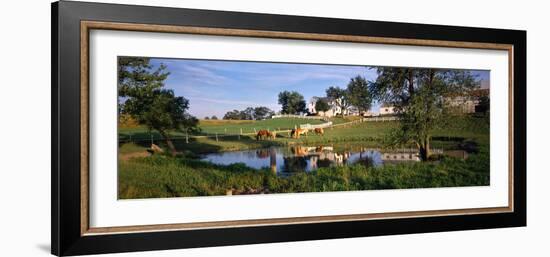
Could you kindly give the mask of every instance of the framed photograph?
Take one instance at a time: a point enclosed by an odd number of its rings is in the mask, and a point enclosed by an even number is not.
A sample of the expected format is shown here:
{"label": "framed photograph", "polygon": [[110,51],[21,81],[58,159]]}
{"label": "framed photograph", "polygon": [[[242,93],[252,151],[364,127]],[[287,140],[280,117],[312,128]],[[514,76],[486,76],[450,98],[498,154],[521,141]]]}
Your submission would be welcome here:
{"label": "framed photograph", "polygon": [[52,254],[74,255],[368,236],[526,226],[526,31],[230,12],[61,1],[52,4]]}

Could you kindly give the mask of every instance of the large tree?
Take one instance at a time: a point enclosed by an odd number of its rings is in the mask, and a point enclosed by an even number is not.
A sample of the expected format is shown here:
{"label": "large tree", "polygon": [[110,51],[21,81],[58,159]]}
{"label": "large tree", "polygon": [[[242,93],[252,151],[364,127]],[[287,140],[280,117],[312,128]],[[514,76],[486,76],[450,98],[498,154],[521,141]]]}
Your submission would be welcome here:
{"label": "large tree", "polygon": [[282,104],[282,109],[281,113],[284,114],[299,114],[307,112],[306,107],[306,103],[303,96],[299,93],[295,91],[284,91],[279,93],[278,98],[278,102],[281,106]]}
{"label": "large tree", "polygon": [[242,120],[254,120],[254,108],[252,107],[247,107],[247,108],[242,111],[241,111],[240,115]]}
{"label": "large tree", "polygon": [[170,130],[182,131],[197,130],[198,120],[194,117],[187,113],[189,106],[189,102],[186,98],[179,96],[175,96],[173,91],[164,88],[164,82],[169,75],[166,70],[166,66],[162,65],[155,67],[151,64],[149,58],[123,57],[118,57],[118,79],[119,109],[120,113],[129,115],[150,130],[156,130],[164,139],[172,154],[176,155],[176,150],[168,132]]}
{"label": "large tree", "polygon": [[345,115],[350,107],[349,96],[348,91],[339,87],[334,87],[332,86],[327,89],[326,88],[326,93],[327,97],[329,97],[335,100],[335,104],[340,108],[342,117],[344,115]]}
{"label": "large tree", "polygon": [[254,119],[257,120],[267,119],[274,115],[274,111],[273,111],[267,107],[264,106],[254,107]]}
{"label": "large tree", "polygon": [[421,160],[427,160],[430,155],[430,144],[432,131],[442,125],[447,117],[446,112],[445,97],[450,95],[465,94],[479,86],[479,82],[469,71],[422,68],[382,68],[376,68],[378,76],[375,82],[369,85],[370,92],[376,100],[394,106],[397,114],[400,118],[400,128],[392,133],[391,142],[394,144],[413,143],[418,147]]}
{"label": "large tree", "polygon": [[235,109],[235,110],[230,111],[226,112],[226,113],[223,117],[224,120],[241,120],[241,111]]}
{"label": "large tree", "polygon": [[369,90],[369,83],[365,78],[360,76],[355,76],[357,77],[351,79],[347,86],[348,102],[353,106],[362,114],[368,111],[371,107],[372,102],[373,98]]}
{"label": "large tree", "polygon": [[315,103],[315,109],[317,113],[321,112],[325,112],[329,110],[330,108],[330,107],[326,100],[322,99],[318,99]]}

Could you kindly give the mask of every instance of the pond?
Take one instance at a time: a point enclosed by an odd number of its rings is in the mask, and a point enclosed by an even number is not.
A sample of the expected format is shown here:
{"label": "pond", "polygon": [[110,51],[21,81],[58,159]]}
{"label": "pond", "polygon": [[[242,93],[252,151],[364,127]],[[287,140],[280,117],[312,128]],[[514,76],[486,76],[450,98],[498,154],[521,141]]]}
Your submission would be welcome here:
{"label": "pond", "polygon": [[[273,147],[261,149],[224,152],[207,154],[202,156],[202,160],[208,161],[215,164],[228,165],[238,163],[242,163],[249,167],[257,169],[270,168],[273,172],[283,175],[288,175],[297,172],[309,172],[321,167],[340,166],[358,164],[374,167],[390,163],[411,162],[420,162],[418,153],[416,149],[387,150],[364,147],[353,144],[349,145],[300,146],[295,146]],[[467,153],[463,151],[450,151],[449,154],[458,157],[467,158]],[[435,149],[431,152],[442,154],[444,151]]]}

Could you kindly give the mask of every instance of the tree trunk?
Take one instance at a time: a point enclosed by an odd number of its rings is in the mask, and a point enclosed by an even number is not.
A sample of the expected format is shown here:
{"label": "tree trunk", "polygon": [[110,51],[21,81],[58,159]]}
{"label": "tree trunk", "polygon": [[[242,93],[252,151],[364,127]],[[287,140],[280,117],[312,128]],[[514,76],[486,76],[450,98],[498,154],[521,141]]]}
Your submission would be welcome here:
{"label": "tree trunk", "polygon": [[413,69],[409,69],[409,79],[408,77],[409,85],[409,90],[408,88],[409,94],[409,96],[411,99],[414,93],[414,76]]}
{"label": "tree trunk", "polygon": [[173,143],[169,136],[163,131],[159,131],[162,137],[164,138],[167,145],[170,151],[172,156],[175,156],[177,152]]}
{"label": "tree trunk", "polygon": [[[421,143],[419,148],[420,152],[420,157],[421,161],[426,161],[429,159],[430,155],[430,137],[429,135],[425,135]],[[434,82],[435,75],[435,71],[431,68],[429,71],[429,76],[428,80],[429,80],[426,86],[430,90],[431,90]],[[430,111],[430,106],[431,105],[427,104],[426,109],[427,113],[431,112]],[[429,117],[428,116],[425,122],[430,123],[431,121]]]}
{"label": "tree trunk", "polygon": [[419,145],[419,153],[421,161],[426,161],[429,159],[430,155],[430,141],[429,137],[426,137]]}

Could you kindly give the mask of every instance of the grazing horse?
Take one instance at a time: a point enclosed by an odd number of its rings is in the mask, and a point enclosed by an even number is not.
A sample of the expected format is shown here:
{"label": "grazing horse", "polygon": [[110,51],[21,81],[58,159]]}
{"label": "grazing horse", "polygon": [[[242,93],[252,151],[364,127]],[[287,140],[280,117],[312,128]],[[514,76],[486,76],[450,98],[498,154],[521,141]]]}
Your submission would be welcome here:
{"label": "grazing horse", "polygon": [[301,138],[300,137],[300,135],[305,134],[303,135],[307,136],[308,130],[309,129],[305,129],[297,128],[296,129],[292,129],[291,133],[291,137],[297,139]]}
{"label": "grazing horse", "polygon": [[271,132],[267,131],[269,132],[268,137],[269,138],[274,140],[275,138],[276,140],[276,132],[274,131]]}
{"label": "grazing horse", "polygon": [[324,135],[324,131],[323,128],[315,128],[314,130],[315,134],[322,136]]}
{"label": "grazing horse", "polygon": [[258,131],[256,136],[256,140],[262,140],[268,138],[269,138],[271,133],[267,130],[263,129]]}

